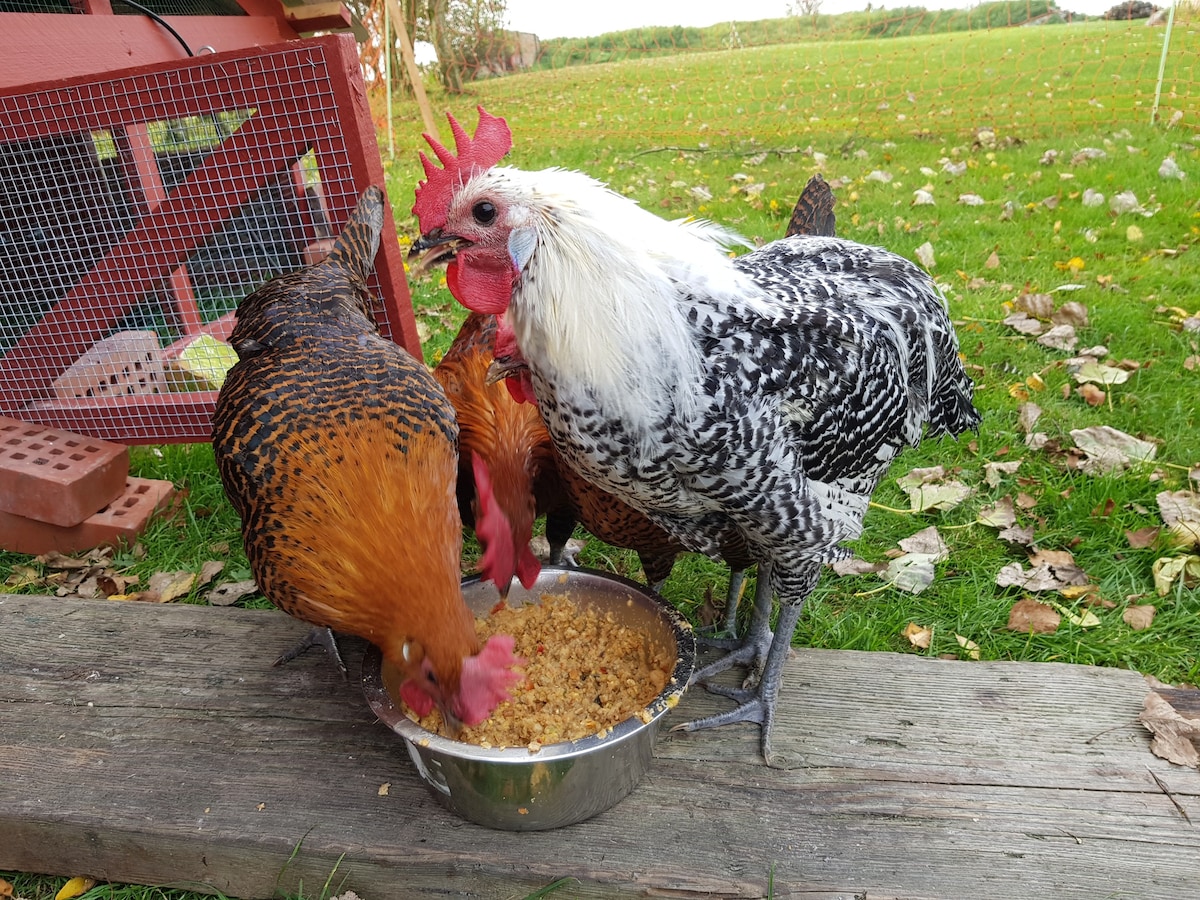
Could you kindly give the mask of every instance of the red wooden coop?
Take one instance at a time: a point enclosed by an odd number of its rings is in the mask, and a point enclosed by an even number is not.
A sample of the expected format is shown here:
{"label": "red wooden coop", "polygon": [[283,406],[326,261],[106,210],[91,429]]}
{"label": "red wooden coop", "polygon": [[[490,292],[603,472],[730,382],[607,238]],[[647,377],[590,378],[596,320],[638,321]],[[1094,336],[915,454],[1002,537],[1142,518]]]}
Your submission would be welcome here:
{"label": "red wooden coop", "polygon": [[[124,443],[207,441],[217,389],[232,358],[226,339],[238,301],[268,279],[318,257],[369,184],[384,185],[384,174],[352,33],[304,37],[314,31],[349,30],[351,17],[339,3],[261,0],[0,0],[0,414]],[[399,246],[385,238],[376,262],[373,288],[382,300],[381,330],[420,356]],[[396,231],[389,210],[384,235]]]}

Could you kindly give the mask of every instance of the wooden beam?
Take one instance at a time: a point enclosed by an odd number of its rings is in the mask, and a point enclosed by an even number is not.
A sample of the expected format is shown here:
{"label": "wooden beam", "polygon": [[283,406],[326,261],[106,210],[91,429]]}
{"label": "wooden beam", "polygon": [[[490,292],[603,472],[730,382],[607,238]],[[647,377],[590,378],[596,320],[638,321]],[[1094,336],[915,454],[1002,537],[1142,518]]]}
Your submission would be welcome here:
{"label": "wooden beam", "polygon": [[424,87],[422,74],[415,60],[415,54],[405,21],[404,14],[397,0],[387,0],[392,25],[400,42],[401,55],[407,70],[422,117],[426,133],[437,139],[439,132]]}
{"label": "wooden beam", "polygon": [[[267,898],[324,884],[371,898],[519,897],[568,877],[561,894],[574,898],[946,898],[1093,900],[1099,896],[1171,900],[1200,896],[1200,772],[1156,758],[1138,718],[1149,688],[1137,672],[1059,664],[945,661],[909,654],[800,650],[786,664],[774,745],[793,767],[767,770],[758,756],[757,728],[735,725],[693,735],[663,733],[649,773],[625,800],[589,821],[550,832],[498,833],[464,822],[441,808],[420,781],[399,739],[374,719],[355,678],[348,684],[320,652],[274,668],[273,659],[309,631],[308,626],[277,611],[0,595],[5,634],[0,650],[0,870],[90,875],[114,881],[195,887],[239,898]],[[729,707],[728,700],[691,689],[667,723]],[[363,644],[347,639],[341,649],[356,674]]]}

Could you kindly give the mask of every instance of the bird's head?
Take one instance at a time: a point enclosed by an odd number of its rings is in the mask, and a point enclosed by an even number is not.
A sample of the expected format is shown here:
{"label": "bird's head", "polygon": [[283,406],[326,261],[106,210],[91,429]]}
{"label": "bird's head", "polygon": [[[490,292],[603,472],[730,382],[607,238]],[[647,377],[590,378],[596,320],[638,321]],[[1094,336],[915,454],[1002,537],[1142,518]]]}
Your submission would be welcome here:
{"label": "bird's head", "polygon": [[418,186],[413,212],[418,218],[422,234],[413,244],[409,256],[416,271],[446,263],[448,286],[455,297],[469,309],[486,314],[501,314],[507,309],[515,283],[533,251],[537,236],[530,226],[528,209],[507,183],[504,173],[515,170],[497,170],[492,167],[512,148],[511,132],[504,119],[490,115],[479,107],[480,122],[474,137],[468,135],[452,115],[448,117],[455,140],[455,153],[448,150],[434,138],[424,135],[443,167],[436,166],[423,152],[420,156],[427,178]]}
{"label": "bird's head", "polygon": [[513,578],[518,578],[524,587],[531,588],[542,567],[529,548],[536,508],[530,479],[511,477],[500,488],[509,487],[504,503],[499,499],[489,468],[480,453],[472,453],[472,464],[476,493],[476,512],[475,531],[484,552],[479,564],[483,577],[496,585],[502,598],[506,598]]}
{"label": "bird's head", "polygon": [[401,699],[419,716],[426,716],[436,705],[450,729],[455,731],[460,725],[473,726],[487,719],[499,704],[510,698],[509,689],[522,680],[524,660],[514,654],[515,640],[509,635],[494,635],[486,641],[478,652],[450,662],[436,662],[414,640],[403,644],[401,656],[405,678],[400,687]]}

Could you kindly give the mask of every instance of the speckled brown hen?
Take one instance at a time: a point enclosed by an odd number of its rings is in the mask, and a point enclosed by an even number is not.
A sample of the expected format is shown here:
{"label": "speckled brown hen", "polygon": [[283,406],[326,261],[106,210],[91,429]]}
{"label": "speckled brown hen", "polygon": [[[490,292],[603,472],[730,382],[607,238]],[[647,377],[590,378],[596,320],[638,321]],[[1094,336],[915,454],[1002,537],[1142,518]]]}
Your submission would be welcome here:
{"label": "speckled brown hen", "polygon": [[245,548],[260,591],[278,607],[313,626],[335,653],[330,629],[363,637],[379,647],[385,658],[406,674],[403,698],[420,713],[437,704],[450,719],[473,724],[486,718],[518,677],[511,637],[493,637],[482,648],[460,590],[461,523],[455,498],[457,428],[452,407],[426,366],[377,332],[366,280],[379,245],[384,209],[382,191],[369,187],[326,260],[270,281],[241,302],[231,340],[239,357],[220,392],[214,417],[213,444],[224,489],[241,518]]}

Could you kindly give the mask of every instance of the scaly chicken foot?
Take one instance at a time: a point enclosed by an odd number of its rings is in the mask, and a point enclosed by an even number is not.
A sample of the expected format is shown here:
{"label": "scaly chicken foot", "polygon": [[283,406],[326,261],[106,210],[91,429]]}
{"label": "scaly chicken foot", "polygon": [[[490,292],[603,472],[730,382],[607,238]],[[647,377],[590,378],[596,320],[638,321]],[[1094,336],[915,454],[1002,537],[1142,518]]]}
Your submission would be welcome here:
{"label": "scaly chicken foot", "polygon": [[802,609],[801,605],[785,605],[781,611],[759,683],[756,688],[748,690],[726,689],[718,692],[748,698],[738,706],[728,711],[677,725],[672,730],[690,732],[740,722],[757,724],[761,727],[760,748],[765,762],[770,767],[782,766],[782,762],[776,759],[771,746],[771,735],[782,677],[784,664],[790,654],[792,637]]}
{"label": "scaly chicken foot", "polygon": [[706,689],[712,689],[706,682],[718,674],[736,665],[745,666],[751,670],[742,686],[748,687],[756,683],[773,641],[773,633],[770,627],[773,594],[768,567],[762,566],[759,574],[755,594],[752,618],[746,634],[741,640],[713,638],[701,635],[697,638],[703,646],[730,651],[693,674],[690,684],[705,683]]}
{"label": "scaly chicken foot", "polygon": [[278,666],[283,665],[298,657],[314,647],[318,647],[324,650],[337,667],[344,679],[348,680],[348,670],[342,658],[333,632],[329,627],[315,626],[306,637],[279,657],[273,665]]}

